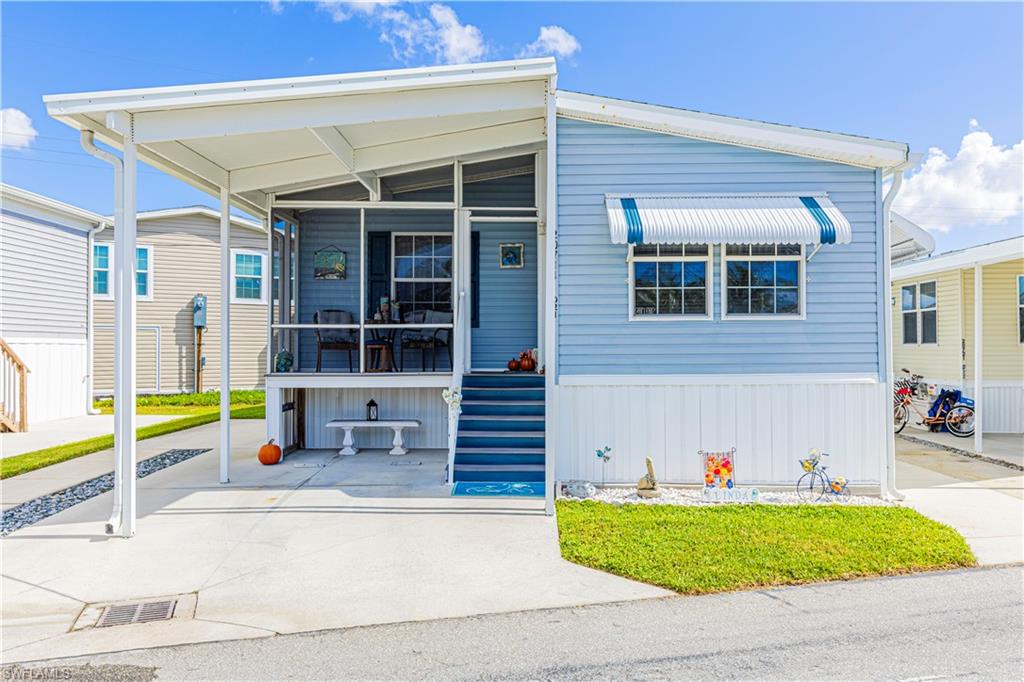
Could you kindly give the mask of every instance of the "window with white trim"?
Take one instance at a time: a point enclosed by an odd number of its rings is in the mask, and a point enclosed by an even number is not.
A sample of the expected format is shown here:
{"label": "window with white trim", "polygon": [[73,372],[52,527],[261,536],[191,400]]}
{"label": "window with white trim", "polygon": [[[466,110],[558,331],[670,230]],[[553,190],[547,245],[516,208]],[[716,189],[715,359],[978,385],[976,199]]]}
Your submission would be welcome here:
{"label": "window with white trim", "polygon": [[[93,247],[93,292],[96,297],[103,299],[114,299],[112,277],[114,258],[112,245],[107,243],[95,243]],[[146,245],[136,247],[136,268],[135,287],[137,299],[152,300],[152,278],[153,270],[152,247]]]}
{"label": "window with white trim", "polygon": [[447,312],[452,311],[452,282],[453,264],[452,235],[448,233],[393,233],[392,238],[392,299],[398,301],[403,313],[418,310],[431,310]]}
{"label": "window with white trim", "polygon": [[250,303],[257,304],[266,302],[265,254],[258,251],[232,249],[232,278],[231,303]]}
{"label": "window with white trim", "polygon": [[110,244],[93,244],[93,294],[100,297],[111,297],[111,266],[112,262]]}
{"label": "window with white trim", "polygon": [[800,318],[804,310],[804,267],[803,244],[726,244],[723,249],[723,293],[722,297],[723,318],[758,317],[784,318],[789,317]]}
{"label": "window with white trim", "polygon": [[902,339],[904,345],[937,344],[937,293],[935,281],[931,281],[901,286]]}
{"label": "window with white trim", "polygon": [[710,247],[706,244],[673,244],[651,245],[638,244],[630,246],[629,263],[629,318],[633,320],[656,319],[697,319],[710,317],[710,282],[711,276]]}
{"label": "window with white trim", "polygon": [[1018,328],[1018,339],[1019,343],[1024,344],[1024,275],[1018,275],[1016,279],[1017,287]]}

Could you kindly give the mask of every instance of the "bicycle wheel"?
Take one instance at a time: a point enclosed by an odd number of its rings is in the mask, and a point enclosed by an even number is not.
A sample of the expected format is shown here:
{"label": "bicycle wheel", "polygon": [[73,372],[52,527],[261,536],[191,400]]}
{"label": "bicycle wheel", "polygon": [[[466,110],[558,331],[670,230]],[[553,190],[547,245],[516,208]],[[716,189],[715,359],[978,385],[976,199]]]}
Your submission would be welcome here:
{"label": "bicycle wheel", "polygon": [[902,403],[894,406],[894,432],[898,434],[903,430],[909,421],[909,412],[906,406]]}
{"label": "bicycle wheel", "polygon": [[826,483],[823,475],[817,471],[812,471],[804,474],[798,481],[797,486],[797,492],[802,502],[811,503],[818,501],[823,497],[826,491]]}
{"label": "bicycle wheel", "polygon": [[958,405],[951,408],[945,416],[945,424],[948,431],[953,435],[960,438],[967,438],[973,436],[975,430],[974,423],[975,414],[973,409],[965,405]]}

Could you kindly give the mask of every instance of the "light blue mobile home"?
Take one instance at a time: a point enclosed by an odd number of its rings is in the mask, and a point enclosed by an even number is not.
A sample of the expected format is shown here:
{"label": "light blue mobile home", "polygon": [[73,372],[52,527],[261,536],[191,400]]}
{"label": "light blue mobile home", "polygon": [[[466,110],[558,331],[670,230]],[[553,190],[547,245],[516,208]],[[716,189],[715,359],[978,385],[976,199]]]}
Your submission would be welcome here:
{"label": "light blue mobile home", "polygon": [[[891,470],[888,273],[889,207],[910,157],[904,144],[574,93],[556,88],[557,67],[551,58],[508,62],[47,97],[52,116],[125,149],[128,178],[137,157],[221,198],[223,211],[235,206],[272,224],[267,243],[279,264],[268,322],[268,436],[295,448],[338,448],[343,436],[328,422],[361,420],[371,399],[387,419],[411,422],[404,444],[445,454],[447,481],[518,483],[545,493],[550,511],[558,482],[576,479],[636,482],[649,456],[664,482],[699,483],[698,451],[736,449],[736,479],[742,483],[789,484],[798,474],[797,459],[816,446],[834,454],[833,465],[856,484],[886,489]],[[383,448],[402,437],[382,429],[364,432],[362,445]],[[605,465],[593,453],[607,445],[614,455]],[[526,371],[508,372],[522,355]],[[231,476],[225,457],[220,478]]]}

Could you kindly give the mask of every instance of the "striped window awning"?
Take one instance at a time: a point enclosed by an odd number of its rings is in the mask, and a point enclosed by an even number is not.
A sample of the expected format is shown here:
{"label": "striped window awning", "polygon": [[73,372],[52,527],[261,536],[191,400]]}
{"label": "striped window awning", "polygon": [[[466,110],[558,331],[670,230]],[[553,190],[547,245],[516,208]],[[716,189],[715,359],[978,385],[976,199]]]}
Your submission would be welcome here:
{"label": "striped window awning", "polygon": [[658,194],[606,195],[611,241],[618,244],[672,244],[695,243],[769,244],[788,243],[819,244],[843,244],[851,242],[851,225],[824,193],[811,194]]}

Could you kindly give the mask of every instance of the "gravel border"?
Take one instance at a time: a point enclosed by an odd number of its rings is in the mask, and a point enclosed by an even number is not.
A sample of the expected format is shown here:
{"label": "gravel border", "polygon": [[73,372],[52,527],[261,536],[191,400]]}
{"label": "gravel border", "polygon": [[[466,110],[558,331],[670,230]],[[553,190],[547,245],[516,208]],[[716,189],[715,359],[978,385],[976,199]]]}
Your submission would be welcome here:
{"label": "gravel border", "polygon": [[812,504],[822,506],[834,505],[843,506],[896,506],[895,503],[876,497],[857,495],[828,495],[819,502],[805,502],[794,492],[759,490],[757,502],[735,501],[716,501],[705,498],[702,490],[671,487],[662,487],[662,496],[655,498],[641,498],[633,488],[623,487],[617,488],[607,487],[597,489],[593,496],[587,498],[561,497],[568,500],[588,499],[615,505],[636,504],[649,505],[701,506],[763,504],[780,505]]}
{"label": "gravel border", "polygon": [[1024,471],[1024,467],[1008,461],[976,453],[975,452],[936,442],[927,439],[914,436],[905,435],[901,433],[896,435],[906,441],[916,444],[930,447],[950,452],[988,463],[1001,466],[1018,471]]}
{"label": "gravel border", "polygon": [[[15,531],[35,523],[103,493],[113,490],[115,475],[111,472],[53,493],[36,498],[0,513],[0,536],[5,536]],[[203,449],[173,449],[138,462],[136,466],[137,476],[140,479],[173,465],[210,451],[210,447]]]}

